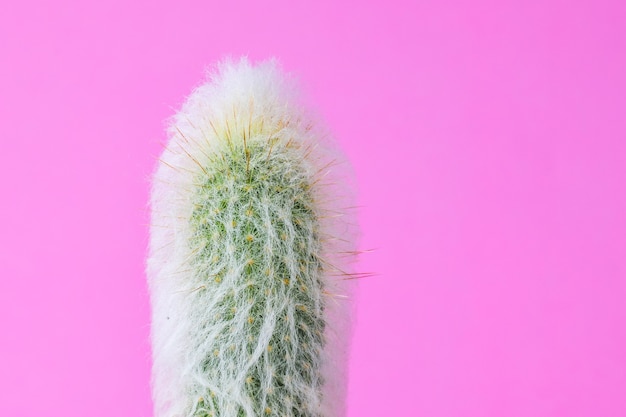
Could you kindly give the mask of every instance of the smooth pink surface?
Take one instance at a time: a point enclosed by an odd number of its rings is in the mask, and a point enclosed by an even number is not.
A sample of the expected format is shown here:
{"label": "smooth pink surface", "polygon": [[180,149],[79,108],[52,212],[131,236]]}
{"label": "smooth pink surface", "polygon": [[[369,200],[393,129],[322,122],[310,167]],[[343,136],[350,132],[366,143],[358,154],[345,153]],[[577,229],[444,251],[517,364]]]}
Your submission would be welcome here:
{"label": "smooth pink surface", "polygon": [[119,1],[4,2],[0,12],[0,280],[0,415],[15,417],[151,416],[149,385],[149,306],[143,269],[147,237],[148,180],[164,139],[163,124],[202,77],[204,66],[225,55],[280,58],[288,70],[296,72],[352,160],[359,179],[363,249],[376,248],[363,256],[359,268],[378,275],[362,279],[350,374],[349,416],[509,416],[625,416],[626,412],[626,5],[623,1],[324,2],[137,2]]}

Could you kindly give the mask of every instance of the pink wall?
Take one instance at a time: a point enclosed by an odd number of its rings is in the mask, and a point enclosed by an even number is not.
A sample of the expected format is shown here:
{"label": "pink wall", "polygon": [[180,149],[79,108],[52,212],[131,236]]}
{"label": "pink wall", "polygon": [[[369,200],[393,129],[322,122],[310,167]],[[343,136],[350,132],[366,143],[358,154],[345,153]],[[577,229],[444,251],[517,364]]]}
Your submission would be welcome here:
{"label": "pink wall", "polygon": [[143,267],[147,237],[148,179],[164,138],[163,123],[202,76],[203,67],[226,54],[248,54],[253,59],[275,56],[300,76],[354,164],[359,178],[363,248],[377,248],[363,257],[359,268],[378,275],[362,279],[350,374],[349,416],[509,416],[626,416],[626,42],[626,5],[619,1],[423,1],[387,2],[276,1],[264,6],[251,2],[134,2],[14,1],[0,7],[0,330],[0,416],[99,417],[149,416],[149,307]]}

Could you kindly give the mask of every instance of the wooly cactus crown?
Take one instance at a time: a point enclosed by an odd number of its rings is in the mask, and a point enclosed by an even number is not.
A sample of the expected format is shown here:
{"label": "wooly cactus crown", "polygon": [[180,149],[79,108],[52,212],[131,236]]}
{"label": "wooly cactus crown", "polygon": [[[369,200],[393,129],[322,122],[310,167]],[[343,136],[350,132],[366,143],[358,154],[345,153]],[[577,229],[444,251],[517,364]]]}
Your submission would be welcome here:
{"label": "wooly cactus crown", "polygon": [[233,417],[273,416],[334,417],[344,414],[345,368],[349,324],[350,262],[354,252],[355,227],[346,207],[351,203],[341,157],[325,139],[326,133],[299,106],[293,82],[272,60],[255,66],[245,60],[222,62],[207,82],[196,89],[171,122],[170,138],[154,178],[151,201],[152,219],[148,273],[153,315],[153,392],[156,416]]}

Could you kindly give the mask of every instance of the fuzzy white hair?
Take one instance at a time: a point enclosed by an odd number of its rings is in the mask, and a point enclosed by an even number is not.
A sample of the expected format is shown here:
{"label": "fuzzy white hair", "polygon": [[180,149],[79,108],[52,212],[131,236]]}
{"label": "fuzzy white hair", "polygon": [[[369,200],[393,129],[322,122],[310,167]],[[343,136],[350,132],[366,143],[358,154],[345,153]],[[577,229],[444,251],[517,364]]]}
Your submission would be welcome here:
{"label": "fuzzy white hair", "polygon": [[272,60],[253,65],[246,58],[222,61],[209,74],[207,82],[197,87],[171,121],[168,142],[154,176],[151,195],[151,224],[147,272],[152,308],[153,397],[156,417],[180,417],[197,416],[230,417],[278,416],[339,417],[345,414],[346,370],[354,276],[350,271],[355,252],[355,217],[351,212],[354,186],[350,169],[317,119],[302,108],[295,82]]}

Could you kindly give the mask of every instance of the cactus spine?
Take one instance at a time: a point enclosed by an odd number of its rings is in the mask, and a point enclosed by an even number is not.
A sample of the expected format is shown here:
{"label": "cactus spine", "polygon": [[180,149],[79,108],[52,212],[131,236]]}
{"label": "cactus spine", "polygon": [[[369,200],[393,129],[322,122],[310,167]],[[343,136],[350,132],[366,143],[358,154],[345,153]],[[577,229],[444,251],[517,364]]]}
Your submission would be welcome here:
{"label": "cactus spine", "polygon": [[[344,381],[342,370],[346,346],[346,302],[332,297],[347,295],[345,259],[337,253],[351,254],[350,226],[336,204],[347,202],[338,194],[329,151],[320,145],[320,134],[297,105],[289,82],[272,61],[254,67],[244,59],[237,63],[224,62],[211,81],[195,90],[172,122],[170,141],[162,156],[152,191],[152,224],[148,272],[153,310],[153,389],[157,416],[230,417],[275,416],[332,417],[341,415]],[[331,234],[343,233],[342,240]]]}

